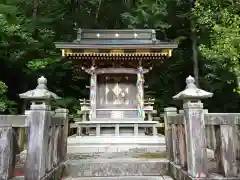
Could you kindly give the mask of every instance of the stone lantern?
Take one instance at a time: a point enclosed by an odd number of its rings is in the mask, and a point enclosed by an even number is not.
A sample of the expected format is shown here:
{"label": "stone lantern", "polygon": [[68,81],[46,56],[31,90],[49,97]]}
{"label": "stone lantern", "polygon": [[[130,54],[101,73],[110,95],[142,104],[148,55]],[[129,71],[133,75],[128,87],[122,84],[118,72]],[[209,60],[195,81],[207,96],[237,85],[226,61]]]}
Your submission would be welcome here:
{"label": "stone lantern", "polygon": [[192,76],[188,76],[190,77],[186,78],[186,85],[187,83],[185,90],[181,91],[181,92],[174,96],[173,95],[173,99],[177,99],[182,100],[186,102],[187,101],[200,101],[201,99],[205,99],[209,98],[213,96],[213,93],[208,92],[198,88],[197,87],[195,84],[195,80]]}
{"label": "stone lantern", "polygon": [[186,145],[187,150],[188,154],[187,157],[188,173],[194,178],[205,178],[207,175],[207,152],[205,126],[204,119],[204,115],[203,104],[201,103],[201,99],[209,98],[213,96],[213,93],[208,92],[198,88],[195,84],[195,79],[190,75],[186,80],[186,88],[172,98],[175,99],[183,100],[184,117],[184,121],[183,123],[185,127]]}
{"label": "stone lantern", "polygon": [[50,103],[52,99],[61,99],[56,94],[48,90],[47,85],[47,79],[45,77],[41,76],[37,81],[38,84],[36,88],[32,90],[30,90],[24,93],[20,94],[19,95],[21,99],[29,100],[31,102],[31,106],[34,105],[45,105],[47,109],[51,110],[49,109],[51,108]]}

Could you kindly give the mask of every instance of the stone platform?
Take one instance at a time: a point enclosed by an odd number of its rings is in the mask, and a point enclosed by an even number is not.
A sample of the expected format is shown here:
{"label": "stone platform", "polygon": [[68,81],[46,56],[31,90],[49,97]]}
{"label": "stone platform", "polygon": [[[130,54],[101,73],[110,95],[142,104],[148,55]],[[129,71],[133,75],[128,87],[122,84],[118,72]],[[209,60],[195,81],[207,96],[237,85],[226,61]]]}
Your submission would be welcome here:
{"label": "stone platform", "polygon": [[162,135],[157,135],[155,136],[121,136],[102,136],[104,137],[98,136],[100,137],[92,136],[72,136],[68,138],[68,153],[88,153],[109,152],[119,152],[128,151],[132,149],[136,149],[137,148],[142,149],[146,152],[161,152],[165,151],[166,148],[165,143],[165,137]]}

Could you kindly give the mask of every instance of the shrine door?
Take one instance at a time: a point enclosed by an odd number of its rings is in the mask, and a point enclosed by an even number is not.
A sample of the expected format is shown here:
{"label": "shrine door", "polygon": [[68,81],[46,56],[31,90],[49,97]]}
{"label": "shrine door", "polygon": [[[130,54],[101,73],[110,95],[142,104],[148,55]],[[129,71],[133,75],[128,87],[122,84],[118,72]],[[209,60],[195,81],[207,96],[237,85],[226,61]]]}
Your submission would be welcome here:
{"label": "shrine door", "polygon": [[97,99],[97,109],[136,109],[136,91],[137,93],[136,84],[136,75],[128,75],[130,74],[124,75],[109,74],[105,75],[99,75],[97,78],[98,82]]}

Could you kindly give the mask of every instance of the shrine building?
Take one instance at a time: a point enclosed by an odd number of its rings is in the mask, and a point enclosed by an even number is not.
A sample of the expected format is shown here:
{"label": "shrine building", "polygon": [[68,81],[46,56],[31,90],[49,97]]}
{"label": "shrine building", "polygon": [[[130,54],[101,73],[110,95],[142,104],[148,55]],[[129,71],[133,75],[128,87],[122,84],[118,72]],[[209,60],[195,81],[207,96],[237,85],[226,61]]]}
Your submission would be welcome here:
{"label": "shrine building", "polygon": [[[156,148],[164,144],[164,137],[158,134],[156,129],[159,122],[153,121],[152,114],[157,112],[153,108],[154,99],[144,99],[144,90],[145,84],[144,77],[151,69],[160,64],[172,55],[174,49],[178,47],[178,42],[165,42],[157,39],[155,30],[151,29],[101,30],[103,29],[78,29],[77,38],[72,42],[55,42],[56,48],[60,49],[63,57],[70,59],[77,64],[84,71],[89,74],[89,99],[84,99],[80,100],[81,106],[79,113],[82,116],[81,121],[75,123],[78,128],[78,132],[77,136],[69,140],[69,149],[76,151],[88,151],[96,152],[105,151],[107,146],[114,151],[120,151],[138,147],[151,147],[147,145],[149,143]],[[81,130],[85,128],[85,133]]]}

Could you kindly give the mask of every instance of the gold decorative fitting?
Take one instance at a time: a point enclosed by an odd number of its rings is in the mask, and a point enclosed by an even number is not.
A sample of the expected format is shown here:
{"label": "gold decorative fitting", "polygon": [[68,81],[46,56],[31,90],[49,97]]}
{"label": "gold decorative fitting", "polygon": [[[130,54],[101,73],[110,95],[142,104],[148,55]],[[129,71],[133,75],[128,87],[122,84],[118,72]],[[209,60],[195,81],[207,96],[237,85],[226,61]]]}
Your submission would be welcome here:
{"label": "gold decorative fitting", "polygon": [[85,57],[157,57],[168,56],[169,54],[165,52],[159,53],[87,53],[83,52],[85,53],[65,53],[66,56],[70,56]]}
{"label": "gold decorative fitting", "polygon": [[111,55],[112,54],[116,54],[115,53],[117,54],[124,53],[124,50],[118,49],[114,49],[116,50],[110,50]]}
{"label": "gold decorative fitting", "polygon": [[97,53],[100,51],[96,49],[91,49],[89,50],[84,50],[84,53],[92,54]]}
{"label": "gold decorative fitting", "polygon": [[62,55],[64,58],[65,54],[65,50],[64,49],[60,50],[62,51]]}
{"label": "gold decorative fitting", "polygon": [[150,53],[152,52],[148,49],[136,49],[136,53],[143,54]]}
{"label": "gold decorative fitting", "polygon": [[169,49],[169,51],[168,56],[171,57],[172,55],[172,49]]}

